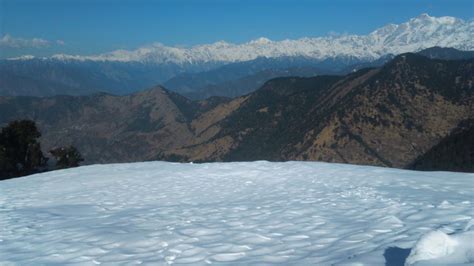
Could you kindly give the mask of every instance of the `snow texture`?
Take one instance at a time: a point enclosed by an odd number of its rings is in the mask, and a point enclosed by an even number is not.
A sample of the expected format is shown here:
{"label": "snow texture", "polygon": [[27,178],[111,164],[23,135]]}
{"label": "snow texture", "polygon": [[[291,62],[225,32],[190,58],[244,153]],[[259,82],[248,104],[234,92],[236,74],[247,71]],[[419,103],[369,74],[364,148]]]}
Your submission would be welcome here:
{"label": "snow texture", "polygon": [[310,162],[295,162],[275,163],[259,162],[190,164],[155,162],[124,164],[95,165],[34,175],[0,182],[0,265],[79,264],[83,265],[106,264],[198,265],[215,264],[244,265],[255,264],[262,265],[280,263],[284,265],[385,265],[431,265],[435,263],[474,263],[474,207],[474,174],[441,172],[421,172],[384,168]]}
{"label": "snow texture", "polygon": [[431,265],[436,264],[443,264],[470,263],[468,262],[474,263],[474,231],[464,232],[451,236],[441,231],[431,231],[420,239],[412,250],[406,261],[406,265],[411,265],[420,262],[419,264]]}
{"label": "snow texture", "polygon": [[[272,58],[285,57],[304,57],[319,60],[334,58],[355,58],[363,60],[375,60],[384,55],[418,51],[435,46],[456,48],[462,50],[474,50],[474,20],[466,21],[452,17],[432,17],[426,14],[421,15],[401,24],[389,24],[366,35],[333,35],[325,37],[305,38],[294,40],[287,39],[279,41],[272,41],[266,38],[261,38],[242,44],[234,44],[222,41],[211,44],[198,45],[189,48],[165,46],[159,43],[141,47],[135,50],[118,50],[103,54],[88,56],[57,54],[50,58],[60,60],[79,60],[136,62],[165,64],[169,63],[176,64],[194,64],[214,62],[225,63],[247,61],[262,57]],[[28,59],[28,57],[20,57],[19,59]]]}

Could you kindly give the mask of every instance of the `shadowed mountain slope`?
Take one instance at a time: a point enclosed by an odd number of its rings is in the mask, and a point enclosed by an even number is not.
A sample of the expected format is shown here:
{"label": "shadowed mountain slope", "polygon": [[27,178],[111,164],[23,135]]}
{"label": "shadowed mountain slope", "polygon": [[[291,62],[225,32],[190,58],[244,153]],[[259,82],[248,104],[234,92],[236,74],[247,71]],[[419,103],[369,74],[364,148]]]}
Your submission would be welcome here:
{"label": "shadowed mountain slope", "polygon": [[411,169],[420,170],[440,171],[441,170],[447,171],[470,172],[474,172],[474,120],[467,120],[461,122],[459,126],[452,131],[448,136],[444,138],[427,152],[416,159],[412,166],[410,166]]}

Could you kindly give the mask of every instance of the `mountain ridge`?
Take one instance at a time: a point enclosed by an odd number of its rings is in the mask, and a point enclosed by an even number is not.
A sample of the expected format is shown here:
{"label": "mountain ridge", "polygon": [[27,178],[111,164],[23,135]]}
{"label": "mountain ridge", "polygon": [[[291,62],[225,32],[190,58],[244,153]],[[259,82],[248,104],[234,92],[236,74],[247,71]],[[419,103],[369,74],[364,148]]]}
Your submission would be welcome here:
{"label": "mountain ridge", "polygon": [[448,61],[431,59],[415,54],[402,54],[381,68],[364,69],[344,77],[336,77],[326,85],[314,81],[324,79],[325,76],[310,78],[279,78],[269,81],[261,88],[253,93],[238,99],[245,99],[238,109],[220,122],[217,126],[222,129],[207,142],[197,146],[183,147],[173,152],[183,156],[179,160],[230,161],[241,161],[265,159],[270,160],[318,160],[334,162],[356,163],[396,167],[408,167],[409,163],[449,133],[462,120],[474,116],[473,110],[469,108],[474,100],[472,94],[472,80],[473,60]]}
{"label": "mountain ridge", "polygon": [[[86,56],[58,54],[49,58],[59,60],[140,62],[162,64],[166,63],[185,64],[192,65],[213,62],[223,62],[227,63],[253,60],[259,57],[272,58],[286,56],[301,56],[321,60],[329,58],[342,57],[349,58],[353,57],[366,60],[374,60],[386,54],[399,54],[407,52],[415,52],[432,46],[451,47],[462,50],[473,50],[474,24],[473,20],[466,21],[453,17],[446,16],[442,17],[432,17],[425,13],[400,24],[389,24],[377,29],[366,35],[347,35],[310,38],[306,37],[294,40],[287,39],[280,41],[272,41],[264,37],[241,44],[234,44],[221,41],[210,44],[199,45],[188,48],[166,46],[159,43],[141,47],[135,50],[118,50],[98,55]],[[19,59],[31,59],[30,55]]]}
{"label": "mountain ridge", "polygon": [[410,167],[415,159],[427,152],[455,129],[461,121],[474,117],[472,81],[474,59],[462,60],[440,60],[410,53],[397,56],[382,67],[362,69],[344,76],[322,75],[308,78],[294,77],[282,77],[269,80],[259,90],[233,99],[215,97],[199,101],[192,101],[176,93],[160,87],[124,96],[101,94],[85,96],[60,96],[44,98],[30,97],[0,97],[0,125],[15,119],[34,119],[43,133],[42,146],[47,149],[60,145],[73,145],[81,148],[81,152],[88,163],[125,162],[149,160],[189,161],[310,160],[364,164],[402,168]]}

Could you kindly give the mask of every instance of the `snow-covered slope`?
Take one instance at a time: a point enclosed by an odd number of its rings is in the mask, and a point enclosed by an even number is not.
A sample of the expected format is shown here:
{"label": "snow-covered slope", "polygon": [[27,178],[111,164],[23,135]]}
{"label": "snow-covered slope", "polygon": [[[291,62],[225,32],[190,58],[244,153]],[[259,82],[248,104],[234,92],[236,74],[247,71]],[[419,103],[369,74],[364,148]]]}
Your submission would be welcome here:
{"label": "snow-covered slope", "polygon": [[189,48],[173,47],[165,46],[158,43],[133,50],[118,50],[108,53],[90,56],[79,56],[60,54],[51,57],[56,59],[67,60],[128,61],[160,63],[195,64],[210,62],[217,62],[226,63],[252,60],[259,57],[266,57],[271,58],[301,56],[323,60],[328,58],[343,57],[353,57],[365,60],[373,60],[388,54],[398,54],[408,52],[416,52],[423,49],[435,46],[456,48],[462,50],[474,50],[474,20],[466,21],[452,17],[433,17],[423,14],[399,25],[391,24],[378,29],[367,35],[349,35],[299,39],[293,40],[272,41],[266,38],[262,38],[241,44],[233,44],[222,41],[211,44],[200,45]]}
{"label": "snow-covered slope", "polygon": [[164,265],[172,263],[194,265],[227,263],[237,265],[282,263],[304,265],[329,265],[333,263],[354,263],[353,265],[382,265],[386,263],[425,263],[431,266],[434,262],[451,263],[474,262],[474,207],[474,175],[443,172],[417,172],[382,168],[308,162],[269,163],[260,161],[245,163],[184,164],[157,162],[90,166],[52,172],[0,182],[0,264],[40,265],[57,263],[102,264],[116,265],[120,263]]}

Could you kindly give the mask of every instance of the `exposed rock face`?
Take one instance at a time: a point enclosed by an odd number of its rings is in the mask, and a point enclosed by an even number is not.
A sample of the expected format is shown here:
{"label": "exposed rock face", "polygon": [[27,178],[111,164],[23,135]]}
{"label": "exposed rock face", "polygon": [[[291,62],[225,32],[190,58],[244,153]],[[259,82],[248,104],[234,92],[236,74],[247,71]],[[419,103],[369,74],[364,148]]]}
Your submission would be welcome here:
{"label": "exposed rock face", "polygon": [[151,90],[127,96],[100,95],[76,97],[29,98],[25,97],[0,98],[0,123],[20,118],[29,118],[37,121],[43,133],[42,142],[45,148],[69,144],[78,147],[88,163],[103,162],[121,162],[158,159],[188,161],[271,160],[316,160],[399,167],[409,167],[414,160],[428,151],[450,133],[460,122],[474,117],[473,98],[473,60],[436,60],[413,54],[402,54],[381,68],[364,69],[346,76],[321,76],[310,78],[279,78],[271,80],[255,92],[235,99],[213,98],[197,102],[192,101],[159,87]]}

